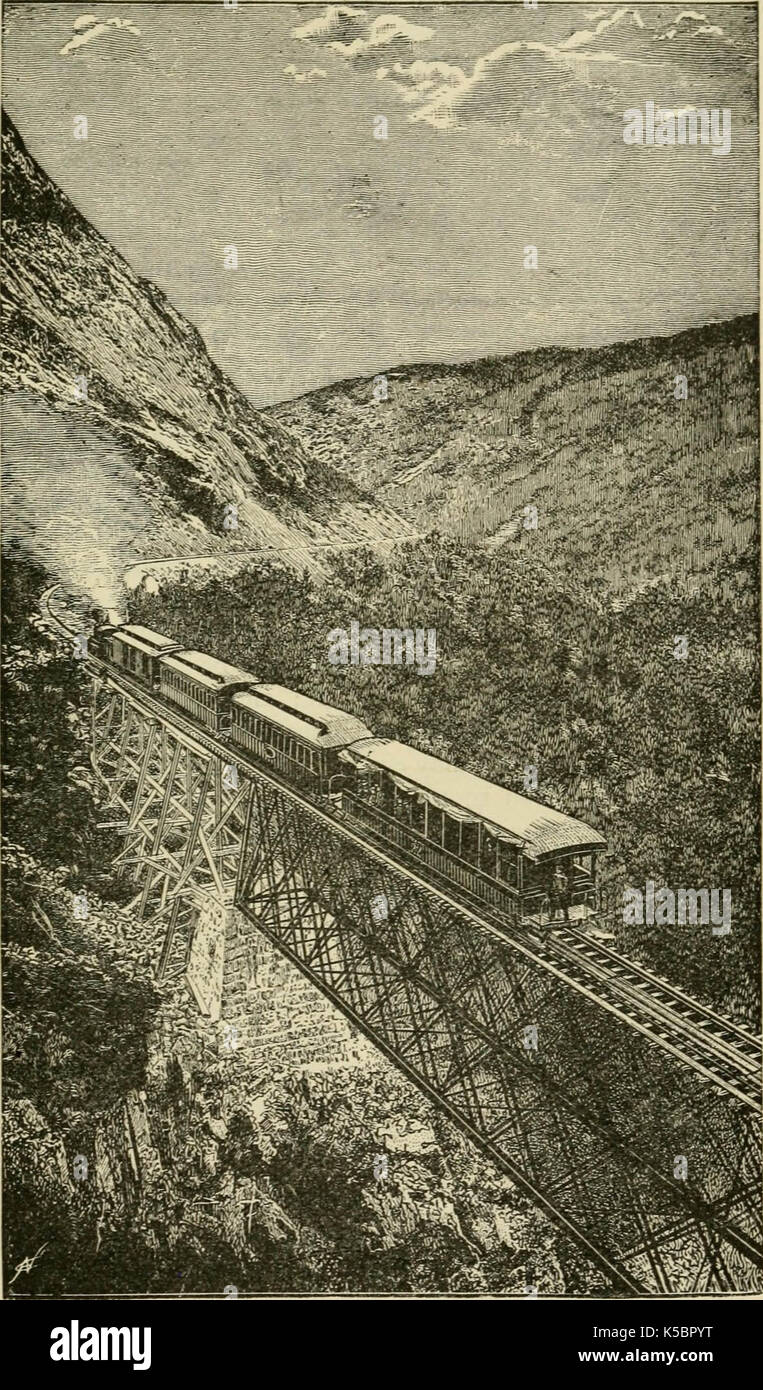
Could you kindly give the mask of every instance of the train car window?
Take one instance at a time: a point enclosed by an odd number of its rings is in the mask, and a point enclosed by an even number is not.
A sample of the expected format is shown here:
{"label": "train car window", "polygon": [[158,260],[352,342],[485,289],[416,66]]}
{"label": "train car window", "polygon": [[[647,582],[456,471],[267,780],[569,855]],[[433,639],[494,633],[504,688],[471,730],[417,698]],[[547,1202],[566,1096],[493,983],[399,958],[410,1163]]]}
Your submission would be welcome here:
{"label": "train car window", "polygon": [[394,813],[394,785],[389,777],[383,774],[381,780],[381,786],[380,788],[382,808],[390,815]]}
{"label": "train car window", "polygon": [[546,864],[537,864],[526,860],[525,867],[524,889],[526,893],[536,893],[548,894],[552,890],[554,870],[556,866],[553,862]]}
{"label": "train car window", "polygon": [[498,871],[498,877],[515,889],[518,885],[518,854],[506,844],[502,843],[499,846]]}
{"label": "train car window", "polygon": [[494,876],[496,869],[497,841],[483,829],[482,834],[482,843],[480,859],[480,867],[484,873]]}
{"label": "train car window", "polygon": [[464,821],[462,828],[461,857],[471,863],[476,864],[478,851],[478,828],[474,825]]}
{"label": "train car window", "polygon": [[449,852],[457,855],[459,850],[459,825],[453,818],[444,813],[445,828],[444,841],[444,847]]}
{"label": "train car window", "polygon": [[443,813],[441,809],[431,805],[429,805],[428,816],[427,837],[435,843],[441,846],[442,840],[442,829]]}

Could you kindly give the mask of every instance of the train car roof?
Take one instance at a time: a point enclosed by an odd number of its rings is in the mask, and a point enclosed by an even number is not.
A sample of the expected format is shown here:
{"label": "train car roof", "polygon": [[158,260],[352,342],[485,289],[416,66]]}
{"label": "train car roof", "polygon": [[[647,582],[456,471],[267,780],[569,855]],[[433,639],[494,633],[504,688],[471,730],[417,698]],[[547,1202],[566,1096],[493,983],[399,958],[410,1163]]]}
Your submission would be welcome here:
{"label": "train car roof", "polygon": [[300,693],[275,684],[256,684],[253,692],[234,696],[234,703],[285,729],[316,747],[323,748],[341,747],[370,736],[370,730],[355,716],[346,711],[315,700]]}
{"label": "train car roof", "polygon": [[442,760],[393,740],[371,738],[355,744],[341,755],[348,760],[372,765],[389,773],[401,788],[419,792],[431,803],[447,812],[449,805],[482,822],[491,833],[520,845],[524,854],[535,860],[563,852],[578,850],[588,852],[606,847],[606,842],[600,834],[584,823],[561,812],[456,767]]}
{"label": "train car roof", "polygon": [[191,649],[184,649],[171,656],[163,657],[161,664],[203,684],[218,688],[229,684],[248,683],[255,684],[257,678],[251,673],[199,651]]}
{"label": "train car roof", "polygon": [[114,628],[113,635],[144,651],[153,653],[170,648],[176,648],[180,645],[172,639],[140,625],[129,624]]}

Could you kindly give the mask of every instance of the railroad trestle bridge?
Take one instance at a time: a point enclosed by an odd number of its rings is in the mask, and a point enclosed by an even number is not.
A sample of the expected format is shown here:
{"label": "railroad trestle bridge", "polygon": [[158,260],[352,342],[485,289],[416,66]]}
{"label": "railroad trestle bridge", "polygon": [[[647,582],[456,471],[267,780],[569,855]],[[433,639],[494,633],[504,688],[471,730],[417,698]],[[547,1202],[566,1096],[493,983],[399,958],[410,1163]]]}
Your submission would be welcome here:
{"label": "railroad trestle bridge", "polygon": [[688,1294],[759,1290],[761,1255],[759,1100],[759,1047],[752,1036],[694,1003],[602,948],[581,950],[562,932],[536,938],[501,924],[455,889],[427,880],[425,868],[397,858],[393,849],[290,786],[135,683],[92,660],[92,763],[105,786],[104,799],[124,841],[116,866],[136,884],[130,908],[157,928],[157,974],[187,976],[201,1008],[215,1018],[239,1017],[248,999],[225,964],[243,934],[260,932],[581,1246],[619,1292]]}

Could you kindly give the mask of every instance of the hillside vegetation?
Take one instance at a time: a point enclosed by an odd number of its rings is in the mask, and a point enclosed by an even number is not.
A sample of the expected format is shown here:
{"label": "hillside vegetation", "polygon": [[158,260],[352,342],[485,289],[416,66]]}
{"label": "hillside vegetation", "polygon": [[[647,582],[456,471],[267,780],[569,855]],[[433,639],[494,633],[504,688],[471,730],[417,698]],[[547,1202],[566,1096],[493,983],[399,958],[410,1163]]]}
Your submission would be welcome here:
{"label": "hillside vegetation", "polygon": [[[608,837],[611,853],[602,870],[611,903],[619,903],[624,885],[731,889],[733,929],[726,939],[678,928],[616,926],[620,949],[649,963],[701,998],[756,1025],[759,1013],[759,593],[757,415],[757,319],[750,316],[661,339],[583,351],[547,349],[457,366],[411,366],[387,374],[388,399],[375,399],[371,380],[341,383],[272,409],[271,416],[304,435],[314,453],[395,504],[427,534],[383,559],[361,549],[335,562],[331,585],[293,584],[263,565],[236,580],[188,581],[133,606],[135,615],[176,637],[227,655],[265,679],[277,680],[354,711],[378,733],[403,739],[520,792],[526,765],[538,767],[538,798],[589,821]],[[331,666],[327,659],[329,632],[356,619],[361,627],[436,628],[439,657],[435,675],[425,678],[406,668]]]}
{"label": "hillside vegetation", "polygon": [[[269,410],[270,417],[302,435],[313,453],[400,510],[417,528],[493,545],[505,541],[541,556],[557,570],[584,578],[599,574],[615,587],[628,588],[657,575],[697,579],[723,561],[731,566],[757,533],[758,431],[757,317],[749,316],[664,338],[622,343],[595,350],[543,349],[453,366],[408,366],[387,374],[387,400],[375,400],[370,380],[345,381]],[[524,507],[537,507],[537,530],[526,530]],[[676,399],[676,376],[685,376],[688,399]]]}
{"label": "hillside vegetation", "polygon": [[[297,584],[264,566],[250,575],[175,586],[155,598],[139,597],[132,616],[165,633],[239,663],[263,680],[279,681],[359,714],[377,734],[397,737],[522,793],[526,765],[538,767],[538,798],[587,821],[605,833],[612,852],[602,871],[616,911],[623,886],[714,887],[732,890],[732,934],[713,938],[708,928],[617,927],[620,948],[654,966],[691,992],[740,1018],[755,1021],[758,1008],[759,701],[754,556],[733,575],[726,598],[718,575],[715,590],[688,594],[661,582],[623,602],[613,599],[603,581],[588,585],[555,575],[532,555],[433,538],[402,547],[385,566],[366,551],[337,560],[331,585]],[[365,627],[435,627],[439,656],[435,674],[422,678],[413,667],[334,666],[328,663],[328,633],[355,620]],[[675,634],[688,637],[687,659],[676,659]]]}
{"label": "hillside vegetation", "polygon": [[[66,648],[42,632],[34,607],[44,574],[17,557],[4,565],[5,652],[4,842],[3,909],[3,1264],[9,1297],[141,1293],[245,1292],[442,1291],[521,1293],[529,1279],[545,1292],[603,1289],[606,1281],[552,1224],[403,1077],[370,1047],[353,1064],[335,1039],[337,1013],[263,938],[258,953],[258,984],[237,1050],[226,1049],[224,1027],[202,1018],[181,977],[156,984],[153,972],[163,931],[124,907],[136,884],[113,879],[111,862],[121,843],[112,829],[97,827],[106,808],[88,761],[87,679]],[[329,1069],[311,1064],[315,1034],[332,1037],[337,1049]],[[88,917],[75,917],[71,895],[87,891]],[[375,1173],[379,1153],[389,1157],[383,1181]]]}

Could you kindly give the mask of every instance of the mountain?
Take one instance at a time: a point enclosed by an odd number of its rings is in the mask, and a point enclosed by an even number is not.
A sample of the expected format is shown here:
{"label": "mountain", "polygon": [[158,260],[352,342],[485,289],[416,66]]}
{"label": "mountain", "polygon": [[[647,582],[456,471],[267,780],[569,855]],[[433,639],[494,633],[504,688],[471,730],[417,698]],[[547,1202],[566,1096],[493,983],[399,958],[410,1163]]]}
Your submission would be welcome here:
{"label": "mountain", "polygon": [[[545,348],[457,365],[408,365],[387,372],[387,398],[367,379],[348,380],[259,411],[209,357],[200,334],[151,282],[140,278],[35,162],[9,119],[3,116],[5,234],[3,379],[5,384],[6,537],[28,544],[50,569],[70,578],[93,572],[93,526],[115,574],[144,557],[278,553],[293,565],[316,567],[325,549],[362,542],[374,546],[434,530],[498,549],[505,543],[579,577],[597,576],[626,589],[668,574],[694,581],[722,558],[732,568],[755,534],[757,483],[757,318],[745,317],[662,338],[589,349]],[[87,377],[87,402],[73,398],[77,377]],[[237,507],[237,528],[223,525],[230,505]],[[686,400],[675,382],[686,377]]]}
{"label": "mountain", "polygon": [[[71,474],[88,464],[72,482],[75,498],[59,543],[63,548],[83,506],[105,528],[121,515],[125,532],[136,531],[136,518],[125,505],[124,491],[139,492],[143,507],[136,544],[114,540],[120,563],[147,554],[222,552],[234,547],[275,549],[304,564],[314,550],[358,536],[369,543],[407,531],[403,523],[311,454],[297,435],[258,410],[209,357],[200,333],[151,281],[137,276],[109,242],[78,211],[33,158],[11,120],[3,113],[4,237],[2,378],[14,418],[21,411],[11,463],[12,518],[32,512],[38,537],[59,524],[60,515],[44,516],[63,464]],[[74,390],[84,376],[88,399],[77,401]],[[111,486],[118,472],[120,493],[117,506]]]}
{"label": "mountain", "polygon": [[[722,555],[731,563],[755,535],[757,484],[758,320],[752,315],[662,338],[626,342],[596,349],[545,348],[458,365],[411,365],[388,372],[388,399],[373,403],[368,381],[348,380],[270,409],[269,418],[300,433],[314,453],[399,510],[414,526],[497,547],[504,543],[532,552],[583,579],[601,575],[618,588],[665,574],[697,579]],[[538,509],[535,528],[526,507]]]}

